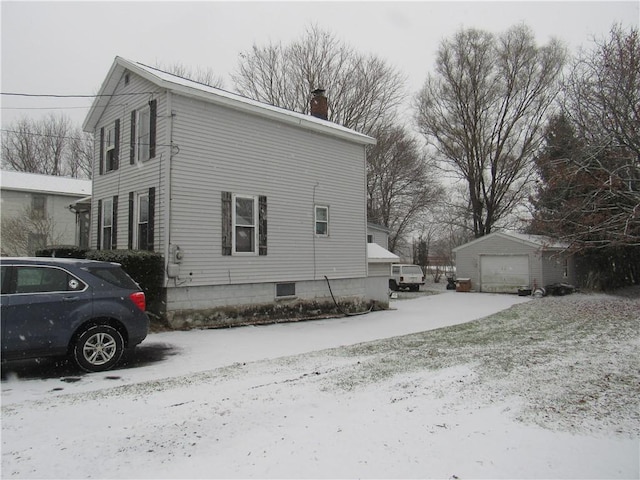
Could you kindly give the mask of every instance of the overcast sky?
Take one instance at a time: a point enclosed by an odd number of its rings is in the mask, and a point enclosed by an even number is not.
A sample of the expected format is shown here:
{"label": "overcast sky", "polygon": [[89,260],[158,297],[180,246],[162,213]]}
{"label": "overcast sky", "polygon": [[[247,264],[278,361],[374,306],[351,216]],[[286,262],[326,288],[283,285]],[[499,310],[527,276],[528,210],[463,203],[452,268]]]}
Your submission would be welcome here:
{"label": "overcast sky", "polygon": [[[187,67],[210,69],[224,78],[226,90],[234,90],[229,74],[237,68],[238,53],[257,45],[279,42],[287,43],[302,36],[306,28],[313,23],[329,31],[362,53],[375,53],[407,75],[409,91],[415,93],[422,85],[428,71],[433,71],[434,55],[441,40],[452,35],[462,27],[475,27],[498,33],[522,21],[533,29],[539,43],[546,43],[551,36],[562,39],[573,52],[581,45],[589,46],[593,37],[604,38],[614,23],[637,26],[640,21],[640,1],[496,2],[468,1],[378,2],[221,2],[217,1],[179,2],[144,1],[140,2],[34,2],[1,0],[1,92],[61,95],[88,95],[96,93],[116,56],[152,65],[181,63]],[[67,114],[79,127],[87,111],[92,99],[32,98],[2,95],[2,127],[6,127],[22,116],[39,117],[47,113],[46,107]]]}

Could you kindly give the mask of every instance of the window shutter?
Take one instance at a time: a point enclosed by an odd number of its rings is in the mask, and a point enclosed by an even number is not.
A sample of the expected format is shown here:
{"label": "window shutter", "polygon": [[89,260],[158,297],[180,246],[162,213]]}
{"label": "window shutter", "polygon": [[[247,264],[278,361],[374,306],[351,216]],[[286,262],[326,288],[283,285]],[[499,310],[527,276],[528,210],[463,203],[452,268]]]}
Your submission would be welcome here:
{"label": "window shutter", "polygon": [[150,107],[150,111],[149,140],[149,157],[154,158],[156,154],[156,134],[157,104],[157,100],[154,99],[149,102]]}
{"label": "window shutter", "polygon": [[136,110],[132,110],[131,115],[131,120],[130,143],[130,164],[133,165],[136,159],[135,157],[136,149]]}
{"label": "window shutter", "polygon": [[102,226],[102,200],[98,200],[97,224],[97,237],[96,235],[97,242],[96,249],[99,250],[101,249]]}
{"label": "window shutter", "polygon": [[259,255],[267,255],[267,196],[259,196],[259,220],[258,218],[259,226]]}
{"label": "window shutter", "polygon": [[150,187],[148,194],[149,207],[148,218],[148,247],[150,251],[154,251],[155,217],[155,187]]}
{"label": "window shutter", "polygon": [[120,139],[120,121],[118,118],[115,122],[114,135],[115,135],[114,162],[113,169],[116,170],[119,168],[119,161]]}
{"label": "window shutter", "polygon": [[104,172],[104,127],[100,129],[100,142],[99,161],[99,173],[101,176]]}
{"label": "window shutter", "polygon": [[128,222],[128,249],[131,250],[133,249],[134,215],[134,192],[130,192],[128,202],[128,215],[129,213]]}
{"label": "window shutter", "polygon": [[117,219],[118,209],[118,197],[117,195],[113,197],[113,204],[112,223],[113,221],[112,230],[112,249],[117,249],[117,223],[118,217]]}
{"label": "window shutter", "polygon": [[232,255],[232,196],[231,192],[222,192],[222,212],[221,216],[222,220],[222,255]]}

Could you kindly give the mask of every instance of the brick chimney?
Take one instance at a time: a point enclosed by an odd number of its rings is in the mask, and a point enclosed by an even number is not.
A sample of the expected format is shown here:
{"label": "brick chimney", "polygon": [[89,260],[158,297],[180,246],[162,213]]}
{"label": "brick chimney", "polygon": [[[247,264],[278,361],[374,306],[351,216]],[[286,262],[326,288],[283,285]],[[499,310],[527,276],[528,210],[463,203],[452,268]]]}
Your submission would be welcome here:
{"label": "brick chimney", "polygon": [[310,112],[312,116],[325,120],[328,120],[328,105],[327,98],[324,94],[325,90],[320,88],[311,92],[312,95],[310,103]]}

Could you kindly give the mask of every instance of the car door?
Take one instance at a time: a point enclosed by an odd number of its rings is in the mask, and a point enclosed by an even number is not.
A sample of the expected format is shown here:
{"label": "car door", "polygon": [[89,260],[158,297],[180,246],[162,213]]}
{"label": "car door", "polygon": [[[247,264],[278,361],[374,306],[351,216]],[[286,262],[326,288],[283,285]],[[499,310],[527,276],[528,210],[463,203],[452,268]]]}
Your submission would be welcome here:
{"label": "car door", "polygon": [[12,269],[12,278],[13,292],[2,297],[10,297],[7,302],[3,302],[2,319],[2,353],[5,358],[59,354],[64,354],[78,319],[78,315],[85,315],[91,307],[91,293],[88,285],[66,270],[55,266],[15,265]]}

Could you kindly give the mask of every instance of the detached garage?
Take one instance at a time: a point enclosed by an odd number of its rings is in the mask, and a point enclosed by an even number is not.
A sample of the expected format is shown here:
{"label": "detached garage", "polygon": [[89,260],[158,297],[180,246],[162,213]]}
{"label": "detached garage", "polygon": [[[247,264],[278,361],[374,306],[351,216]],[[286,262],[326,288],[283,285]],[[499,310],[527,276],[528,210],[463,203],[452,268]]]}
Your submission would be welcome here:
{"label": "detached garage", "polygon": [[470,278],[472,289],[478,291],[500,293],[517,293],[519,288],[528,288],[532,289],[556,283],[574,283],[574,270],[573,259],[566,251],[568,245],[548,237],[508,232],[496,232],[477,239],[453,249],[456,260],[457,278]]}

